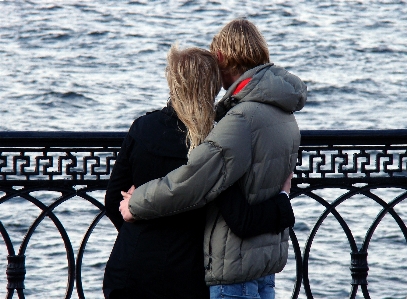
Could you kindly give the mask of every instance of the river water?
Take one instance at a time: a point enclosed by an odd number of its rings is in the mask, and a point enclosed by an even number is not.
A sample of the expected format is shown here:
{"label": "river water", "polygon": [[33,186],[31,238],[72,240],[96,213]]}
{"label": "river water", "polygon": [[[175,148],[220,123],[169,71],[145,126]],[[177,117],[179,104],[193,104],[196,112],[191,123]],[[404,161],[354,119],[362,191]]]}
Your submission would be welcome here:
{"label": "river water", "polygon": [[[304,110],[295,114],[301,129],[407,129],[407,1],[364,0],[354,1],[329,0],[325,1],[258,1],[248,0],[212,1],[208,0],[192,1],[68,1],[8,1],[0,0],[0,131],[126,131],[134,118],[165,105],[168,95],[164,72],[167,50],[176,41],[182,47],[195,46],[208,48],[212,37],[224,24],[236,17],[246,17],[257,25],[267,40],[272,61],[302,78],[308,86],[308,100]],[[369,263],[381,270],[369,272],[372,298],[405,298],[407,294],[407,252],[403,236],[389,219],[378,234],[386,246],[369,247]],[[321,239],[332,238],[332,243],[315,245],[322,253],[312,263],[311,278],[315,298],[346,298],[350,289],[349,256],[338,256],[330,246],[337,241],[332,234],[341,228],[332,220],[332,226],[321,230]],[[52,256],[64,255],[64,249],[57,233],[44,244],[40,237],[32,242],[31,249],[36,252],[57,248],[48,255],[27,261],[27,265],[45,265],[50,270],[26,276],[27,298],[44,298],[43,290],[48,294],[45,298],[63,298],[66,283],[56,273],[66,273],[66,267],[54,264]],[[86,255],[83,279],[86,298],[102,298],[100,288],[104,265],[116,236],[109,221],[103,218],[95,231],[94,244]],[[25,217],[16,213],[16,206],[9,204],[1,208],[0,219],[4,224],[15,228],[12,233],[17,246],[27,228]],[[277,298],[289,298],[293,285],[292,261],[277,279]],[[356,200],[344,208],[351,215],[364,207],[363,216],[355,225],[362,228],[361,241],[371,220],[361,224],[369,216],[374,218],[378,211],[362,205]],[[69,227],[71,215],[80,213],[94,217],[95,209],[84,210],[84,203],[73,201],[61,209],[60,215]],[[313,209],[299,199],[295,207],[296,215],[306,215],[299,225],[307,222],[311,225],[323,210]],[[85,230],[73,228],[69,234],[77,248]],[[5,294],[5,265],[0,276],[0,298]],[[397,189],[382,195],[391,199],[399,193]],[[54,194],[42,194],[44,202],[53,201]],[[6,257],[5,246],[0,243],[0,258]],[[406,220],[407,209],[405,204],[399,209]],[[304,229],[304,236],[299,237],[304,245],[308,231]],[[33,217],[39,216],[37,210],[28,213]],[[103,193],[95,194],[103,202]],[[45,220],[43,232],[47,232]]]}

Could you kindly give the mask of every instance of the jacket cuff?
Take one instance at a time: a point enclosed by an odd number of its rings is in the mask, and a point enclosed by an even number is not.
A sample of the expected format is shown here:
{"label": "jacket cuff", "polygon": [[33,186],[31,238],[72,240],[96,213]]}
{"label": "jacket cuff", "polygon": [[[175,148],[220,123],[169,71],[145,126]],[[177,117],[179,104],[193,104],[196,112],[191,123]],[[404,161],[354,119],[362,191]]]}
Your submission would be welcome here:
{"label": "jacket cuff", "polygon": [[281,190],[279,194],[284,194],[288,197],[286,198],[289,198],[289,194],[285,191],[282,190],[282,192]]}
{"label": "jacket cuff", "polygon": [[141,218],[132,212],[131,205],[129,205],[129,210],[132,216],[135,221],[143,220],[145,220]]}
{"label": "jacket cuff", "polygon": [[279,197],[276,201],[280,217],[278,227],[279,232],[282,232],[286,228],[294,226],[295,222],[295,218],[291,203],[288,197]]}

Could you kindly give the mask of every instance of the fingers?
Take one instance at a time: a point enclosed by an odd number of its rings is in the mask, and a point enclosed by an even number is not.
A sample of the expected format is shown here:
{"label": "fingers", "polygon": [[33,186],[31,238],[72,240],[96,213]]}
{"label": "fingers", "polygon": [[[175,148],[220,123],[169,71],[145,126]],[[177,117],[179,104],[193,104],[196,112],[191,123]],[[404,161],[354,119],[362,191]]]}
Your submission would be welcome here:
{"label": "fingers", "polygon": [[124,221],[129,222],[133,222],[135,221],[127,206],[125,207],[127,208],[122,208],[122,209],[121,213]]}
{"label": "fingers", "polygon": [[121,191],[121,195],[123,196],[123,200],[120,203],[119,210],[122,216],[124,221],[129,222],[134,222],[135,220],[130,212],[128,207],[130,198],[131,198],[131,194],[135,189],[135,187],[133,185],[129,190],[129,192]]}
{"label": "fingers", "polygon": [[127,193],[128,192],[121,191],[121,195],[123,196],[123,200],[120,203],[119,210],[122,216],[124,221],[129,222],[134,222],[135,220],[128,207],[130,198],[131,198],[131,194]]}
{"label": "fingers", "polygon": [[135,190],[135,186],[133,184],[127,192],[127,194],[128,192],[131,196],[134,190]]}
{"label": "fingers", "polygon": [[121,191],[121,195],[123,196],[123,199],[130,199],[131,196],[132,195],[124,191]]}

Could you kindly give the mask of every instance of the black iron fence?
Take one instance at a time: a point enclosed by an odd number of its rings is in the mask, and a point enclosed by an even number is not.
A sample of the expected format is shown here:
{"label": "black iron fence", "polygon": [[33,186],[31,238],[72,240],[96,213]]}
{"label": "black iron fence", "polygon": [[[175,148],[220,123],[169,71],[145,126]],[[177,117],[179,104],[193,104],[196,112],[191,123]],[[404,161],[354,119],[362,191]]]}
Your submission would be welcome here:
{"label": "black iron fence", "polygon": [[[385,216],[389,215],[397,225],[405,247],[407,242],[406,212],[396,212],[395,207],[407,198],[407,130],[390,130],[320,131],[302,131],[302,141],[292,186],[291,198],[294,206],[296,199],[307,198],[323,208],[309,232],[302,250],[299,244],[296,226],[290,232],[296,272],[291,298],[298,298],[303,286],[306,298],[314,298],[309,275],[309,268],[311,247],[318,231],[328,216],[334,217],[345,234],[350,250],[343,254],[349,254],[349,298],[356,298],[359,287],[364,298],[370,298],[368,286],[368,248],[377,227]],[[17,198],[30,202],[40,209],[40,214],[30,226],[17,250],[10,237],[7,227],[0,222],[0,230],[7,253],[7,261],[0,261],[0,266],[5,265],[7,282],[3,284],[0,278],[0,288],[7,288],[6,298],[13,298],[15,291],[20,299],[25,297],[24,283],[27,271],[25,261],[27,247],[34,233],[42,221],[47,218],[53,222],[63,240],[67,261],[67,284],[64,298],[71,298],[75,288],[79,298],[85,298],[82,275],[82,261],[87,243],[95,227],[104,216],[104,207],[101,201],[92,196],[92,191],[105,189],[113,166],[125,134],[121,132],[0,132],[0,218],[2,214],[2,204]],[[64,226],[54,212],[57,206],[75,197],[79,197],[90,203],[99,211],[84,234],[75,258],[72,242]],[[363,196],[380,205],[380,210],[368,228],[363,239],[359,241],[338,208],[355,195]],[[35,193],[39,191],[55,191],[62,195],[46,205]],[[317,193],[325,189],[342,189],[340,195],[330,200]],[[396,195],[389,199],[376,194],[375,189],[397,189]]]}

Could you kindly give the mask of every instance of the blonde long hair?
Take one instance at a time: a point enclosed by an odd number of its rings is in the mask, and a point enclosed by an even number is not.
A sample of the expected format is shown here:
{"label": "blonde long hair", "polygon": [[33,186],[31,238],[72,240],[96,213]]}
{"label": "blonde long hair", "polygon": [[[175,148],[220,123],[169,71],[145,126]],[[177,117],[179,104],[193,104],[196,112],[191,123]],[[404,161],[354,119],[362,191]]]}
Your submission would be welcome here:
{"label": "blonde long hair", "polygon": [[215,35],[210,46],[211,52],[215,55],[222,54],[223,58],[219,63],[219,66],[222,71],[235,75],[242,74],[248,70],[263,64],[265,64],[270,62],[269,52],[266,40],[255,25],[246,19],[235,19],[224,26],[217,35]]}
{"label": "blonde long hair", "polygon": [[178,118],[184,123],[187,129],[187,144],[191,150],[202,142],[213,128],[215,114],[214,105],[214,101],[221,88],[221,79],[219,70],[216,59],[209,51],[195,47],[179,50],[176,44],[170,48],[167,57],[166,77],[170,91],[170,98],[171,104],[177,114]]}

